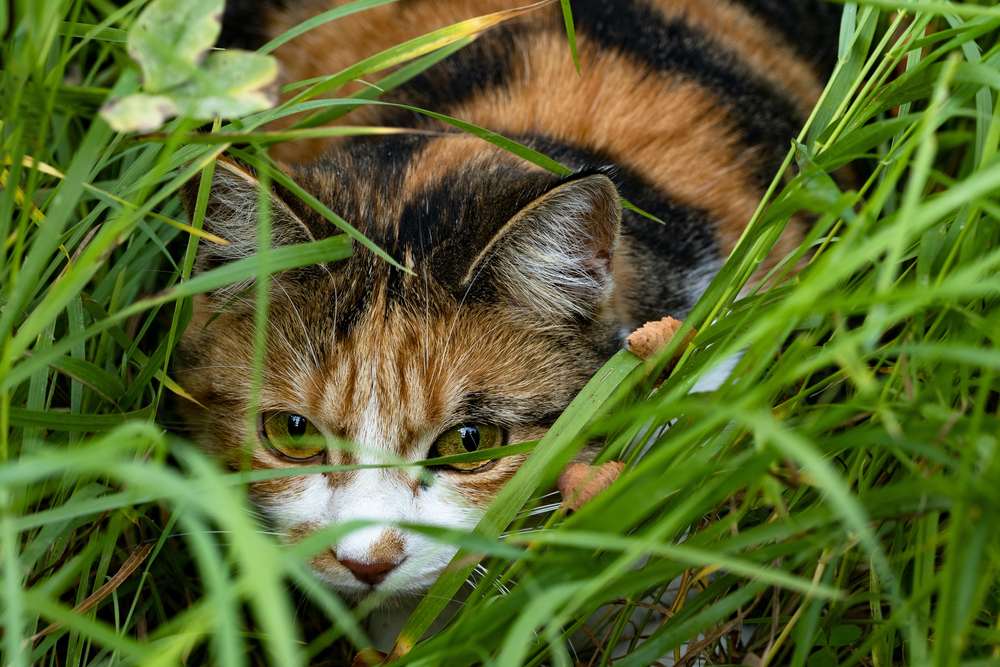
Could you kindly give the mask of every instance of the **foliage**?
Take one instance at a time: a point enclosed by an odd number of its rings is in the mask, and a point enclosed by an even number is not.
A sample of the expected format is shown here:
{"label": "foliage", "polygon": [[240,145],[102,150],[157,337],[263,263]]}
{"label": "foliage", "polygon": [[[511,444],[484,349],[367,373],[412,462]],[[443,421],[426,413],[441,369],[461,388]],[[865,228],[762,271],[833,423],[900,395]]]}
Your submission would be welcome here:
{"label": "foliage", "polygon": [[[682,660],[775,665],[1000,665],[1000,393],[1000,244],[1000,9],[989,3],[907,0],[846,3],[837,71],[738,247],[689,318],[695,343],[655,391],[656,370],[621,352],[597,375],[534,451],[473,534],[434,534],[466,550],[411,618],[396,650],[401,664],[571,664],[575,658],[625,665],[646,665],[670,654]],[[306,563],[318,540],[283,547],[257,524],[241,489],[260,472],[224,472],[175,433],[169,405],[185,393],[170,377],[171,360],[194,295],[222,285],[348,254],[351,243],[372,246],[354,227],[289,182],[283,184],[345,233],[289,253],[277,248],[192,278],[196,243],[223,242],[200,230],[214,160],[235,149],[267,170],[265,145],[307,136],[386,132],[385,128],[319,127],[376,95],[372,87],[350,99],[316,100],[349,82],[400,65],[377,84],[387,91],[510,15],[506,12],[437,31],[321,79],[289,86],[295,97],[277,107],[194,134],[194,122],[175,118],[161,134],[135,139],[116,134],[98,115],[102,103],[138,92],[139,78],[125,47],[145,0],[21,0],[4,30],[0,142],[0,582],[3,664],[340,664],[367,643],[361,620],[371,604],[351,608],[311,577]],[[604,458],[622,457],[629,465],[620,483],[572,517],[557,512],[546,490],[573,450],[597,436],[608,442]],[[812,218],[810,237],[760,285],[740,293],[794,214]],[[744,352],[731,379],[712,395],[687,393],[699,376],[740,350]],[[191,178],[200,183],[199,204],[190,223],[184,222],[176,191]],[[466,596],[448,628],[417,641],[460,588]],[[305,110],[313,115],[282,133],[259,129],[272,119]],[[321,15],[309,27],[388,0],[358,0]],[[523,150],[486,130],[448,121],[516,151]],[[635,443],[640,433],[658,433],[645,457]],[[156,95],[158,76],[145,72],[146,91]]]}
{"label": "foliage", "polygon": [[224,0],[153,0],[139,14],[128,31],[127,52],[141,66],[145,93],[133,93],[119,99],[112,99],[101,108],[101,116],[118,132],[136,131],[149,132],[160,128],[165,120],[176,115],[199,120],[236,117],[270,108],[275,103],[266,88],[276,79],[278,72],[277,61],[271,56],[234,49],[208,53],[220,34]]}

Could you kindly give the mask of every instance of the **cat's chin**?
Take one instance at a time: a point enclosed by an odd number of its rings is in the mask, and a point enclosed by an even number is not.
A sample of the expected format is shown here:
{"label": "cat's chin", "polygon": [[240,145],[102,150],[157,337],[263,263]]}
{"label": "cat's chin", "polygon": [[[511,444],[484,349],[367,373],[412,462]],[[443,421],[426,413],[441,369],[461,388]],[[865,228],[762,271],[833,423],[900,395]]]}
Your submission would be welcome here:
{"label": "cat's chin", "polygon": [[368,588],[364,590],[358,590],[335,585],[329,586],[345,601],[353,605],[364,603],[366,607],[373,609],[390,610],[413,606],[414,602],[419,601],[429,589],[428,587],[399,590],[387,590]]}
{"label": "cat's chin", "polygon": [[363,602],[367,605],[377,609],[390,610],[413,606],[414,602],[420,600],[438,578],[440,572],[430,574],[399,582],[390,582],[374,587],[356,582],[346,582],[339,576],[314,568],[314,572],[320,580],[346,601],[352,604],[359,604]]}

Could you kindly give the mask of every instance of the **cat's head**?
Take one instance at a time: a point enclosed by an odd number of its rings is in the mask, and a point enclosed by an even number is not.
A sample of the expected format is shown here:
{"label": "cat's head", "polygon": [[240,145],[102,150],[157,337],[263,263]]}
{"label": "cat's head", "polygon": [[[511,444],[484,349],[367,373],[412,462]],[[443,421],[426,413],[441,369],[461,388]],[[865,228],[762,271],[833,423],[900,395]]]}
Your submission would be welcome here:
{"label": "cat's head", "polygon": [[[275,274],[271,279],[259,411],[252,411],[255,323],[255,286],[241,283],[200,297],[181,345],[180,380],[204,408],[189,406],[188,419],[196,438],[232,468],[276,469],[315,464],[345,465],[411,462],[540,438],[577,391],[616,346],[619,321],[613,275],[626,275],[619,240],[621,209],[615,184],[600,171],[559,178],[470,137],[353,141],[318,165],[288,171],[294,180],[410,270],[401,272],[356,242],[348,260]],[[284,477],[251,485],[253,501],[276,531],[296,541],[326,526],[354,519],[471,528],[523,459],[516,457],[438,467],[361,468],[343,472]],[[389,525],[371,525],[344,536],[313,558],[316,572],[344,594],[363,594],[375,588],[389,595],[419,594],[435,580],[454,552],[421,534]],[[197,265],[203,271],[252,254],[257,246],[259,188],[252,173],[242,166],[219,163],[207,209],[206,228],[231,242],[226,246],[202,244]],[[276,185],[270,196],[272,247],[325,238],[339,231],[332,224]]]}

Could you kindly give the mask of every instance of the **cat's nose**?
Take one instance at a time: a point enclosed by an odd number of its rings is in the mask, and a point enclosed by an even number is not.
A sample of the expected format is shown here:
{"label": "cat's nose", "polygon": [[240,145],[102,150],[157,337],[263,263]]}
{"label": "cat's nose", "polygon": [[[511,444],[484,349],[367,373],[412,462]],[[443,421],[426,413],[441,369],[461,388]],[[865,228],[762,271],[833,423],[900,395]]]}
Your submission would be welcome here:
{"label": "cat's nose", "polygon": [[392,570],[396,568],[403,561],[380,561],[364,562],[345,558],[337,560],[345,567],[360,581],[373,586],[382,582]]}

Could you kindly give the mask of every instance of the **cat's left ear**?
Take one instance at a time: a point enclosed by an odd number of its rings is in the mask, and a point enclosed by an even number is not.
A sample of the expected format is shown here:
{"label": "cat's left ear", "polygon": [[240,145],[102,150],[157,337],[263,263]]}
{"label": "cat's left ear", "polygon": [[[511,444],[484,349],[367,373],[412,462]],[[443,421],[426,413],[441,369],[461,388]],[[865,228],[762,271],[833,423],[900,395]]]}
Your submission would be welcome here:
{"label": "cat's left ear", "polygon": [[510,219],[489,241],[467,271],[462,284],[470,285],[486,277],[492,288],[517,307],[528,309],[547,319],[592,319],[598,315],[611,297],[613,287],[612,262],[618,242],[622,213],[619,194],[613,182],[603,173],[576,176],[556,186],[531,202]]}

